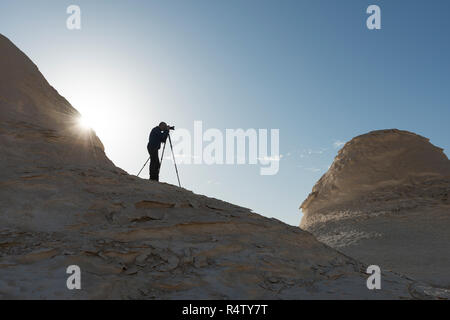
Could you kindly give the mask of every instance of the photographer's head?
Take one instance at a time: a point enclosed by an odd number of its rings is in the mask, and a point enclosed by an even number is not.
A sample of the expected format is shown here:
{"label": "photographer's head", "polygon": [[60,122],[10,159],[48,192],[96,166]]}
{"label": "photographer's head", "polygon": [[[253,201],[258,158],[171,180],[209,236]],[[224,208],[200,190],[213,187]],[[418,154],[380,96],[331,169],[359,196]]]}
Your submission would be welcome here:
{"label": "photographer's head", "polygon": [[166,122],[161,122],[159,125],[159,127],[161,130],[162,131],[175,130],[175,127],[174,126],[170,126],[165,123]]}
{"label": "photographer's head", "polygon": [[162,130],[160,131],[165,131],[169,129],[167,124],[165,122],[161,122],[159,125],[159,128]]}

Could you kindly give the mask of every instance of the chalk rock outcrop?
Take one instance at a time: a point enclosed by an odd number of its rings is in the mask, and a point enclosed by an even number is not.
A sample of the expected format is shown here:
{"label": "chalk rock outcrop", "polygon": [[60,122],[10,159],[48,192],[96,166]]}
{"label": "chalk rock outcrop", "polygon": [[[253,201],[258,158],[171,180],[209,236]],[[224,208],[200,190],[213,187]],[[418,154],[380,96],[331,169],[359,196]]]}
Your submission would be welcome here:
{"label": "chalk rock outcrop", "polygon": [[316,235],[318,239],[342,252],[367,263],[379,265],[383,270],[393,270],[434,285],[450,287],[450,205],[448,197],[450,189],[450,162],[442,149],[434,146],[425,138],[410,132],[392,129],[376,131],[354,138],[341,149],[329,169],[314,186],[312,192],[301,206],[304,215],[300,226]]}
{"label": "chalk rock outcrop", "polygon": [[[316,298],[361,299],[446,298],[449,292],[437,291],[399,275],[387,272],[382,290],[367,290],[366,285],[366,266],[319,242],[308,232],[256,214],[247,209],[202,196],[168,184],[151,182],[130,175],[115,166],[105,155],[102,144],[93,131],[82,131],[77,125],[78,112],[48,84],[35,65],[6,38],[0,37],[0,298],[65,299],[172,299],[181,298],[256,299],[275,298],[298,299]],[[66,269],[73,264],[81,268],[81,290],[68,290]]]}

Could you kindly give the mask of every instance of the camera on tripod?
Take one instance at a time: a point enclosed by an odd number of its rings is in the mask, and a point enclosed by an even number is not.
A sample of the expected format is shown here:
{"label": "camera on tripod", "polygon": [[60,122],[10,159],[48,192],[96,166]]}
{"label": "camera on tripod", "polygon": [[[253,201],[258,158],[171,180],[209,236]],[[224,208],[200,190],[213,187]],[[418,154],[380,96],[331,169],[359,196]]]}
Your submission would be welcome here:
{"label": "camera on tripod", "polygon": [[175,130],[175,126],[167,126],[168,130]]}

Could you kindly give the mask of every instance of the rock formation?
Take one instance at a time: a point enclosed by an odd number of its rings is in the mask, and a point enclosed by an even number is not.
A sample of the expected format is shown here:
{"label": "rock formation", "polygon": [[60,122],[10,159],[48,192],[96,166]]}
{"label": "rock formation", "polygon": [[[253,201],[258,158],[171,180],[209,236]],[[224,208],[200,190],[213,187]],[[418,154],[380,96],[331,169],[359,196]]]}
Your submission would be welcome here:
{"label": "rock formation", "polygon": [[[6,38],[0,37],[0,298],[24,299],[171,299],[184,298],[249,299],[284,298],[288,299],[335,298],[379,299],[444,298],[450,296],[444,291],[437,291],[395,273],[386,272],[383,276],[383,290],[367,290],[366,285],[366,266],[319,242],[308,232],[256,214],[247,209],[202,196],[171,185],[144,180],[128,174],[115,166],[105,155],[102,144],[93,131],[84,132],[77,127],[78,112],[48,84],[35,65]],[[67,269],[71,264],[81,267],[81,290],[67,290]]]}
{"label": "rock formation", "polygon": [[384,270],[393,270],[437,286],[450,287],[450,204],[448,198],[450,187],[450,162],[442,149],[434,146],[425,138],[410,132],[395,130],[376,131],[356,137],[346,144],[339,152],[330,168],[315,185],[311,193],[301,206],[304,214],[300,227],[314,234],[321,241],[345,253],[366,263],[379,265]]}

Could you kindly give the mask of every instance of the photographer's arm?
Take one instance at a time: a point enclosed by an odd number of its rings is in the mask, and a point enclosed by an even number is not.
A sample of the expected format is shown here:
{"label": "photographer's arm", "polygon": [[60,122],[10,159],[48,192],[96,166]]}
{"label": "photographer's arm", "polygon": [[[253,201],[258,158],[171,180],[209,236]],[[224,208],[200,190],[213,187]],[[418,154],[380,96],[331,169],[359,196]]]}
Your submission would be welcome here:
{"label": "photographer's arm", "polygon": [[166,142],[169,132],[169,130],[164,130],[166,131],[163,131],[162,135],[161,140],[163,143],[167,143]]}

